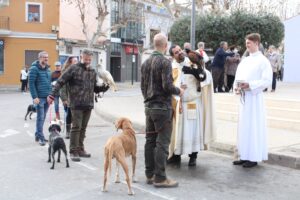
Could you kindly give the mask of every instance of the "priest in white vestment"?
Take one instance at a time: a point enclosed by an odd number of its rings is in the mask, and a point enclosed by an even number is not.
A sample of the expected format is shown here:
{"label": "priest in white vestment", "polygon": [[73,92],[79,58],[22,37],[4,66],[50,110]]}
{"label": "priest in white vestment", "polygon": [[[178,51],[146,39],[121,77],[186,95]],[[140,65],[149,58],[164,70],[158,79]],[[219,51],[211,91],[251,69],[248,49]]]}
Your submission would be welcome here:
{"label": "priest in white vestment", "polygon": [[256,33],[253,33],[246,36],[246,46],[251,55],[242,60],[237,69],[234,86],[236,93],[240,95],[239,117],[238,122],[238,152],[241,159],[233,162],[234,165],[241,165],[244,167],[248,168],[256,166],[258,162],[268,159],[267,138],[266,118],[264,101],[263,96],[263,90],[271,85],[272,81],[272,70],[269,60],[259,51],[260,35]]}
{"label": "priest in white vestment", "polygon": [[[200,86],[198,78],[199,74],[190,74],[182,71],[183,68],[191,69],[190,67],[192,64],[188,58],[183,56],[184,54],[179,46],[174,46],[170,48],[170,53],[173,57],[173,64],[172,62],[174,84],[177,86],[185,85],[185,94],[180,98],[174,95],[173,108],[174,113],[173,118],[173,129],[170,143],[168,164],[179,164],[181,160],[181,155],[188,154],[190,158],[188,166],[195,166],[198,152],[205,149],[206,145],[211,141],[211,135],[214,135],[215,131],[214,126],[212,126],[212,122],[214,122],[212,112],[212,92],[213,94],[212,79],[210,74],[207,70],[206,72],[209,78],[204,81],[200,83],[205,88],[205,92],[206,96],[202,99],[201,91],[197,91]],[[207,109],[205,110],[202,101],[207,102]]]}

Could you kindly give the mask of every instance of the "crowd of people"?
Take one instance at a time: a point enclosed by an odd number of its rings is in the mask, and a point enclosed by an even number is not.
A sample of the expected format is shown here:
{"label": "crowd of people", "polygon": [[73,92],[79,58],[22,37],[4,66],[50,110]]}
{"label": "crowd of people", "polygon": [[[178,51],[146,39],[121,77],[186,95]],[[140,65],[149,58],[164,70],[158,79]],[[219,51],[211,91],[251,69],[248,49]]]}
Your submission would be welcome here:
{"label": "crowd of people", "polygon": [[44,51],[40,52],[38,56],[38,60],[33,63],[29,71],[29,86],[31,95],[36,106],[37,114],[35,140],[37,142],[42,146],[46,145],[47,140],[44,135],[43,127],[48,110],[53,101],[55,102],[55,106],[56,120],[60,120],[59,109],[59,97],[61,97],[67,114],[66,119],[66,137],[70,139],[70,156],[73,161],[80,161],[80,157],[89,157],[92,155],[86,151],[84,144],[86,130],[92,110],[94,106],[94,93],[104,92],[108,90],[109,86],[98,84],[96,76],[97,76],[95,69],[91,67],[91,63],[93,55],[92,51],[88,50],[83,50],[81,56],[81,62],[77,62],[77,57],[72,56],[67,59],[62,70],[60,61],[55,63],[56,68],[54,72],[51,73],[48,63],[48,53]]}
{"label": "crowd of people", "polygon": [[[213,98],[214,92],[232,91],[241,97],[239,113],[238,132],[238,140],[237,145],[240,159],[233,162],[234,165],[241,165],[246,168],[255,167],[257,163],[267,159],[266,127],[262,92],[272,84],[272,90],[276,89],[276,76],[279,64],[274,50],[274,46],[270,46],[267,56],[263,55],[260,50],[260,34],[253,33],[246,36],[245,41],[248,55],[241,57],[236,46],[228,46],[227,42],[221,42],[211,65],[211,72],[204,66],[210,61],[205,51],[205,42],[198,42],[198,50],[193,50],[189,43],[185,43],[183,51],[179,45],[172,45],[169,49],[169,53],[172,58],[172,62],[164,55],[167,50],[167,37],[161,33],[154,36],[154,46],[155,50],[152,54],[141,66],[141,89],[144,99],[146,122],[146,141],[144,149],[145,163],[145,173],[148,183],[158,187],[177,187],[179,183],[167,177],[166,170],[166,164],[180,164],[182,155],[190,155],[188,166],[192,167],[197,165],[197,156],[200,151],[206,150],[215,138],[215,114]],[[98,83],[97,74],[91,64],[93,53],[88,50],[82,50],[80,62],[73,56],[68,58],[62,68],[60,62],[55,63],[55,71],[51,73],[48,63],[48,53],[44,51],[39,53],[38,60],[33,63],[29,71],[29,86],[31,95],[37,111],[35,139],[42,147],[47,142],[43,132],[43,127],[48,109],[52,102],[56,102],[55,107],[56,119],[60,120],[58,99],[61,98],[67,115],[66,120],[66,137],[71,139],[69,149],[71,160],[79,162],[81,157],[91,157],[91,154],[87,152],[84,143],[86,135],[86,130],[94,104],[94,93],[106,92],[109,86]]]}
{"label": "crowd of people", "polygon": [[[193,51],[189,43],[184,43],[184,51],[177,45],[172,45],[169,50],[172,62],[163,56],[167,50],[167,37],[160,33],[154,36],[154,46],[155,50],[149,58],[142,64],[141,73],[141,89],[144,99],[146,122],[145,167],[147,182],[157,187],[178,187],[178,182],[166,176],[166,164],[180,164],[182,155],[189,155],[188,167],[196,166],[197,154],[201,151],[206,150],[211,142],[215,139],[215,124],[213,96],[213,92],[223,92],[224,84],[224,74],[226,74],[228,91],[233,90],[241,99],[239,113],[237,145],[240,159],[233,162],[234,165],[241,165],[246,168],[252,168],[262,161],[268,159],[266,136],[266,128],[263,99],[263,90],[272,84],[272,70],[270,62],[259,50],[260,42],[260,35],[256,33],[247,35],[245,39],[246,46],[249,56],[241,60],[236,48],[231,46],[227,52],[228,44],[222,41],[212,63],[212,74],[204,67],[207,60],[203,42],[198,43],[199,50]],[[227,65],[226,71],[224,65]]]}
{"label": "crowd of people", "polygon": [[[217,50],[215,54],[210,67],[211,69],[214,82],[214,92],[217,93],[229,92],[233,92],[233,83],[235,79],[235,75],[237,70],[237,67],[241,61],[249,55],[248,49],[245,51],[241,58],[241,47],[234,45],[228,46],[227,42],[223,41],[220,42],[220,46]],[[266,51],[261,43],[260,43],[259,47],[259,51],[266,57],[267,57],[270,62],[272,66],[273,74],[273,78],[271,92],[275,92],[276,86],[276,82],[279,76],[282,71],[283,62],[278,50],[274,45],[270,45]],[[266,92],[268,89],[267,87],[264,91]]]}

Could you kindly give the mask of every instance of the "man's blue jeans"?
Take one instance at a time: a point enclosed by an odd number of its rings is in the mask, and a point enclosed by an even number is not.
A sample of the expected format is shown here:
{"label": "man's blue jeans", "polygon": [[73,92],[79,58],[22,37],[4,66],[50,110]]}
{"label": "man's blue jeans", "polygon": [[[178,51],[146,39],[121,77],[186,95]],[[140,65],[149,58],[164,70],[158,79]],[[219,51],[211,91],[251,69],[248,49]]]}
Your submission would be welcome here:
{"label": "man's blue jeans", "polygon": [[47,98],[38,98],[40,99],[40,103],[37,105],[36,106],[37,112],[36,129],[35,135],[36,139],[39,139],[40,141],[44,141],[45,139],[43,132],[43,127],[46,116],[49,106],[47,102]]}

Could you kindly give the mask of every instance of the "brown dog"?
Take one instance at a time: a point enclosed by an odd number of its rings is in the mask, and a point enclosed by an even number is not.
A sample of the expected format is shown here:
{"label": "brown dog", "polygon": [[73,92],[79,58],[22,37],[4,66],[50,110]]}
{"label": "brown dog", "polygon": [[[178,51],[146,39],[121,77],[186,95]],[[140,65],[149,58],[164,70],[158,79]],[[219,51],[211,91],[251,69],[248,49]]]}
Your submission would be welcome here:
{"label": "brown dog", "polygon": [[116,164],[117,168],[116,173],[116,178],[115,182],[118,183],[120,182],[119,177],[119,164],[121,164],[124,170],[126,176],[126,180],[128,187],[128,195],[134,195],[133,191],[131,187],[131,182],[130,182],[128,166],[126,163],[125,157],[127,157],[131,155],[132,159],[132,178],[133,182],[136,182],[135,177],[136,156],[137,148],[135,133],[134,129],[133,129],[131,121],[127,118],[121,118],[116,121],[115,125],[117,129],[121,129],[123,130],[122,134],[109,138],[105,146],[104,176],[104,180],[102,192],[107,192],[106,182],[107,184],[107,171],[111,172],[111,166],[112,158],[116,158]]}

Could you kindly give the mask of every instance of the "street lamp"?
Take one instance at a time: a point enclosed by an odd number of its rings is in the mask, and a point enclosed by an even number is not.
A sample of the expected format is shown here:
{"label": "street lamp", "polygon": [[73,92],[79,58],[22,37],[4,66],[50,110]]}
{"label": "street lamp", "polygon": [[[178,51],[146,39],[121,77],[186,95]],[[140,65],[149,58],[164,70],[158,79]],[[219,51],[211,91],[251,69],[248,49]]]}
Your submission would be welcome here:
{"label": "street lamp", "polygon": [[195,47],[195,0],[192,0],[192,8],[191,23],[191,28],[190,37],[190,41],[192,49],[196,48]]}

